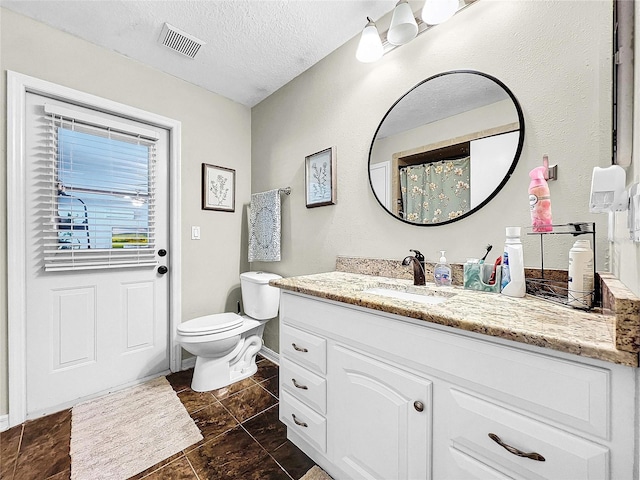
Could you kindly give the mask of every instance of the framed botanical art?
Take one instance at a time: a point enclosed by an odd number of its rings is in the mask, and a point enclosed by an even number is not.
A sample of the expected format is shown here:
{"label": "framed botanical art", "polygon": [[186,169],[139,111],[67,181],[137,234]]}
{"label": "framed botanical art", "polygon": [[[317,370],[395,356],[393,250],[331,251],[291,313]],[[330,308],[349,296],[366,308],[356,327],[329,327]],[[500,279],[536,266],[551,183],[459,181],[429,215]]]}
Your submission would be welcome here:
{"label": "framed botanical art", "polygon": [[305,158],[305,181],[306,207],[309,208],[335,204],[337,197],[336,154],[336,147],[331,147],[306,157]]}
{"label": "framed botanical art", "polygon": [[235,212],[235,170],[228,168],[202,163],[202,209]]}

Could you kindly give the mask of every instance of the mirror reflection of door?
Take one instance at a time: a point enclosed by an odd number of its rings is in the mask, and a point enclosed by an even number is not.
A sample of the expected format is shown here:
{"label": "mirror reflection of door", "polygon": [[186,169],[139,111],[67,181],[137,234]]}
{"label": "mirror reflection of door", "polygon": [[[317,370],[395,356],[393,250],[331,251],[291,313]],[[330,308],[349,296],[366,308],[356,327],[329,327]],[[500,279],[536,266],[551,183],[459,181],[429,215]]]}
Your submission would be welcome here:
{"label": "mirror reflection of door", "polygon": [[[521,150],[524,136],[524,124],[521,109],[512,93],[499,80],[479,72],[457,71],[441,74],[426,80],[415,87],[397,101],[380,123],[370,149],[369,166],[372,189],[378,200],[390,214],[403,221],[419,225],[436,225],[457,220],[470,214],[484,205],[501,189],[515,167]],[[384,200],[385,192],[378,186],[385,183],[372,178],[380,175],[378,164],[390,162],[389,180],[391,200]]]}

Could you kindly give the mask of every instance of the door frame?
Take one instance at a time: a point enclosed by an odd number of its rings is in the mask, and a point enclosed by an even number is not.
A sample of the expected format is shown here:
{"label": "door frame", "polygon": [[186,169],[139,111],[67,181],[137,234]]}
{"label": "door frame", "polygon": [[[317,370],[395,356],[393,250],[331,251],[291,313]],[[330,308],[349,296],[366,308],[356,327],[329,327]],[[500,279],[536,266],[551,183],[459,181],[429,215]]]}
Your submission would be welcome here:
{"label": "door frame", "polygon": [[11,234],[7,234],[8,381],[9,393],[9,427],[23,423],[27,418],[26,402],[27,396],[26,385],[26,231],[24,219],[27,213],[25,205],[26,191],[25,181],[27,164],[25,156],[26,104],[26,93],[40,94],[85,107],[91,108],[165,129],[169,135],[168,170],[169,178],[169,245],[167,249],[171,252],[169,264],[170,271],[169,284],[169,350],[171,371],[180,371],[182,353],[174,334],[181,317],[181,241],[180,237],[181,213],[180,180],[181,150],[181,122],[117,102],[12,71],[7,71],[7,231],[11,227]]}

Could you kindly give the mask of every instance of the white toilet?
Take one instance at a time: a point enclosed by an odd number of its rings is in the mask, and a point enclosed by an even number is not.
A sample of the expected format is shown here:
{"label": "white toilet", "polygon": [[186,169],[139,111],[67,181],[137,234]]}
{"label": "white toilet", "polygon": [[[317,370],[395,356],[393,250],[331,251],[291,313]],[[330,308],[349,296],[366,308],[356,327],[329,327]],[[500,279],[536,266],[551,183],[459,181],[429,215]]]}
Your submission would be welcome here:
{"label": "white toilet", "polygon": [[269,285],[269,280],[283,278],[278,275],[264,272],[248,272],[240,274],[241,290],[245,315],[241,316],[234,313],[225,313],[208,315],[188,320],[177,327],[177,340],[183,348],[197,357],[191,387],[193,391],[202,392],[218,389],[253,375],[257,371],[256,356],[262,346],[262,336],[266,322],[277,316],[279,307],[280,289]]}

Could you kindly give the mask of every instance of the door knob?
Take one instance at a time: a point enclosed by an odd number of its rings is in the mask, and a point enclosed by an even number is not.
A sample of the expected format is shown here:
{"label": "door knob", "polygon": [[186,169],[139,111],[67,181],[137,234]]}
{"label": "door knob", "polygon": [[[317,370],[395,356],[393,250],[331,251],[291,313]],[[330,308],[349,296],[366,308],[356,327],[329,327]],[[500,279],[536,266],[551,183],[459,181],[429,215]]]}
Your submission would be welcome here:
{"label": "door knob", "polygon": [[421,412],[424,410],[424,404],[420,401],[415,401],[414,404],[413,404],[416,411]]}
{"label": "door knob", "polygon": [[167,255],[167,251],[165,249],[161,249],[158,251],[158,255],[161,257],[163,257]]}
{"label": "door knob", "polygon": [[168,272],[168,268],[166,266],[162,265],[158,267],[157,271],[158,273],[163,275],[167,273]]}

